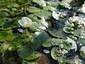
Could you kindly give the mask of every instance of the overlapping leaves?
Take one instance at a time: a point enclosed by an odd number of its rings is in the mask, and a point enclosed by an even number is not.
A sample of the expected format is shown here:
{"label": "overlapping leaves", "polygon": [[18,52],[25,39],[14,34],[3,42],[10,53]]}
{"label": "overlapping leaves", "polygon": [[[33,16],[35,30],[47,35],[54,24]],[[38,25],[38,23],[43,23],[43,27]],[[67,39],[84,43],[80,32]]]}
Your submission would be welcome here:
{"label": "overlapping leaves", "polygon": [[[77,52],[76,43],[75,39],[76,40],[83,45],[85,45],[84,43],[85,41],[85,37],[84,30],[85,32],[84,20],[83,18],[79,17],[78,17],[77,21],[74,21],[76,17],[70,17],[68,11],[69,13],[70,8],[69,8],[69,2],[72,2],[70,1],[64,1],[67,2],[63,4],[64,0],[61,4],[59,1],[55,2],[42,0],[18,0],[8,1],[10,0],[3,1],[1,0],[0,3],[0,43],[6,43],[6,41],[9,45],[11,41],[11,46],[13,46],[18,53],[18,55],[24,60],[22,61],[34,61],[38,59],[41,55],[40,53],[36,51],[38,47],[43,46],[43,47],[47,47],[56,46],[56,47],[51,49],[51,55],[53,59],[57,60],[62,63],[63,62],[64,64],[64,54],[68,53],[71,50],[76,50],[73,52]],[[62,24],[58,24],[59,22],[63,22]],[[62,25],[64,25],[60,28],[57,27],[60,26]],[[6,50],[7,50],[10,46],[7,46]],[[72,13],[76,12],[72,10]],[[20,28],[23,31],[19,31]],[[56,10],[58,7],[58,11]],[[68,10],[64,10],[64,8],[66,9]],[[22,62],[25,64],[26,62]],[[57,26],[56,28],[53,27]],[[82,22],[80,22],[81,19]],[[68,6],[64,6],[67,5],[68,5]],[[31,22],[28,21],[30,20]],[[53,25],[55,24],[55,26]],[[30,63],[28,62],[26,63]],[[83,19],[83,22],[82,20]],[[53,23],[54,21],[54,24]],[[78,38],[80,39],[77,39]]]}

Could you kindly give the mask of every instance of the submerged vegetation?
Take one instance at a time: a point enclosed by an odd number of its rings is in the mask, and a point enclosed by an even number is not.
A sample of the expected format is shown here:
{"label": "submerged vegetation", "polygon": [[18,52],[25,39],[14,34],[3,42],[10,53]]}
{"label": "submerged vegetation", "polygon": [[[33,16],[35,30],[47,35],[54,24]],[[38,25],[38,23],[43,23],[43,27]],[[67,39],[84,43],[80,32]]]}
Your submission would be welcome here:
{"label": "submerged vegetation", "polygon": [[0,0],[0,64],[46,64],[44,63],[49,64],[84,64],[85,60],[85,22],[85,2],[84,0],[80,1],[82,0]]}

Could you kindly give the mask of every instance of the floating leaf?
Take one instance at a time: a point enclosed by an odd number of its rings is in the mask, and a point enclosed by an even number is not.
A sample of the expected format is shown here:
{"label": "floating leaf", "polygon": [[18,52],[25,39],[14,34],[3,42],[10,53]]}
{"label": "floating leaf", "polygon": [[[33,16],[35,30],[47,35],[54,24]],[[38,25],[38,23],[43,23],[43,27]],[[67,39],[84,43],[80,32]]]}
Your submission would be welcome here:
{"label": "floating leaf", "polygon": [[20,57],[24,59],[28,57],[33,53],[33,49],[32,48],[28,46],[23,46],[25,47],[20,48],[18,51]]}
{"label": "floating leaf", "polygon": [[32,62],[38,60],[41,55],[41,54],[37,52],[33,52],[31,55],[26,58],[25,59],[30,62]]}
{"label": "floating leaf", "polygon": [[75,30],[73,34],[75,35],[73,36],[78,36],[79,37],[81,33],[81,31],[82,30],[79,29]]}
{"label": "floating leaf", "polygon": [[51,17],[51,12],[47,10],[42,10],[39,12],[34,14],[39,17],[44,17],[46,19],[50,17]]}
{"label": "floating leaf", "polygon": [[70,27],[64,27],[63,30],[65,33],[73,33],[73,31],[74,29]]}
{"label": "floating leaf", "polygon": [[53,36],[59,38],[66,39],[66,37],[63,31],[61,31],[54,29],[49,29],[48,32]]}
{"label": "floating leaf", "polygon": [[21,64],[39,64],[37,62],[33,62],[23,61],[23,63]]}
{"label": "floating leaf", "polygon": [[33,50],[32,47],[28,46],[25,46],[21,48],[18,50],[19,55],[21,58],[30,62],[35,61],[41,56],[41,54]]}
{"label": "floating leaf", "polygon": [[48,40],[49,36],[46,32],[42,31],[44,32],[39,32],[39,34],[37,36],[35,32],[35,34],[33,40],[34,43],[40,44],[40,45],[44,43]]}
{"label": "floating leaf", "polygon": [[30,0],[22,0],[24,1],[20,0],[18,0],[15,2],[22,4],[26,3]]}
{"label": "floating leaf", "polygon": [[62,50],[60,48],[56,47],[54,47],[53,49],[52,47],[51,54],[52,58],[55,60],[57,60],[61,62],[63,58]]}
{"label": "floating leaf", "polygon": [[32,20],[30,18],[26,17],[22,17],[19,21],[18,19],[18,23],[23,27],[30,27],[32,24]]}
{"label": "floating leaf", "polygon": [[84,46],[80,48],[80,55],[84,60],[85,58],[85,46]]}
{"label": "floating leaf", "polygon": [[81,38],[77,41],[83,45],[85,45],[85,38]]}
{"label": "floating leaf", "polygon": [[44,47],[48,47],[55,46],[60,46],[63,42],[63,40],[62,39],[50,38],[46,41],[46,42],[42,44]]}
{"label": "floating leaf", "polygon": [[44,27],[48,28],[48,24],[43,16],[42,18],[41,16],[41,25]]}
{"label": "floating leaf", "polygon": [[14,39],[14,36],[11,31],[0,31],[0,41],[6,41],[4,40],[11,41]]}
{"label": "floating leaf", "polygon": [[44,7],[45,5],[46,7],[46,2],[43,0],[33,0],[33,2],[39,4],[39,5]]}
{"label": "floating leaf", "polygon": [[80,10],[81,12],[85,13],[85,1],[84,3]]}
{"label": "floating leaf", "polygon": [[32,30],[35,31],[39,31],[46,30],[47,27],[48,29],[48,24],[45,20],[44,18],[40,20],[37,21],[39,22],[34,22],[33,21],[32,26],[28,27]]}
{"label": "floating leaf", "polygon": [[55,11],[53,11],[52,14],[53,18],[57,20],[59,20],[60,13]]}
{"label": "floating leaf", "polygon": [[0,26],[3,26],[4,22],[4,19],[2,18],[0,18]]}
{"label": "floating leaf", "polygon": [[69,50],[68,51],[72,49],[76,51],[77,51],[77,46],[76,41],[75,41],[72,39],[68,37],[67,38],[64,42],[63,44],[65,49]]}
{"label": "floating leaf", "polygon": [[51,47],[52,45],[50,37],[46,42],[42,44],[42,46],[47,47]]}
{"label": "floating leaf", "polygon": [[61,5],[65,6],[65,7],[70,9],[71,8],[70,3],[74,0],[68,0],[70,1],[66,0],[63,0],[61,3]]}
{"label": "floating leaf", "polygon": [[41,11],[41,9],[34,7],[29,7],[27,10],[31,13],[37,13]]}

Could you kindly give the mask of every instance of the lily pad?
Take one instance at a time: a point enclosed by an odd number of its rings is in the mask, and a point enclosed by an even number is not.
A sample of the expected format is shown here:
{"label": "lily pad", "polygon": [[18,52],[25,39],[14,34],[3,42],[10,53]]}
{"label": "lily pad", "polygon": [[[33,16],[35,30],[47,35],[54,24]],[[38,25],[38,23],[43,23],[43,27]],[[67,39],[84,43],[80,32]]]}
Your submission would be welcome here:
{"label": "lily pad", "polygon": [[22,17],[19,21],[18,19],[18,23],[23,27],[30,27],[32,24],[32,20],[30,18],[26,17]]}
{"label": "lily pad", "polygon": [[37,52],[33,52],[29,57],[25,58],[26,60],[30,62],[37,61],[41,55],[41,54]]}
{"label": "lily pad", "polygon": [[85,58],[85,46],[84,46],[80,48],[80,55],[84,60]]}
{"label": "lily pad", "polygon": [[46,41],[46,42],[42,44],[44,47],[48,47],[55,46],[60,46],[63,42],[63,40],[62,39],[50,38]]}
{"label": "lily pad", "polygon": [[14,34],[13,36],[12,31],[0,31],[0,41],[6,41],[4,40],[11,41],[14,39]]}
{"label": "lily pad", "polygon": [[37,13],[41,11],[41,9],[34,7],[30,7],[26,10],[28,10],[28,12],[33,13]]}
{"label": "lily pad", "polygon": [[51,17],[51,12],[48,10],[42,10],[39,12],[34,14],[39,17],[44,17],[46,19],[50,17]]}
{"label": "lily pad", "polygon": [[79,37],[81,33],[81,29],[76,29],[78,30],[75,30],[73,34],[75,34],[73,35]]}
{"label": "lily pad", "polygon": [[49,29],[48,31],[50,34],[51,35],[58,38],[62,39],[66,39],[66,37],[63,31],[58,30],[54,29]]}
{"label": "lily pad", "polygon": [[85,38],[81,38],[77,41],[83,45],[85,45]]}
{"label": "lily pad", "polygon": [[20,57],[23,58],[27,58],[29,56],[33,53],[33,49],[30,47],[25,46],[21,48],[18,50],[18,52]]}
{"label": "lily pad", "polygon": [[69,51],[72,49],[76,51],[75,52],[77,51],[77,46],[76,41],[72,40],[71,38],[67,37],[67,38],[64,42],[63,44],[65,49]]}
{"label": "lily pad", "polygon": [[52,47],[51,54],[52,58],[55,60],[62,61],[64,57],[63,58],[62,50],[60,48],[56,47],[54,47],[53,49]]}
{"label": "lily pad", "polygon": [[33,2],[38,4],[39,5],[44,7],[45,5],[46,7],[46,2],[43,0],[33,0]]}
{"label": "lily pad", "polygon": [[49,36],[46,32],[42,31],[44,32],[39,32],[39,34],[37,36],[35,32],[35,34],[33,40],[34,43],[43,44],[44,43],[48,40]]}

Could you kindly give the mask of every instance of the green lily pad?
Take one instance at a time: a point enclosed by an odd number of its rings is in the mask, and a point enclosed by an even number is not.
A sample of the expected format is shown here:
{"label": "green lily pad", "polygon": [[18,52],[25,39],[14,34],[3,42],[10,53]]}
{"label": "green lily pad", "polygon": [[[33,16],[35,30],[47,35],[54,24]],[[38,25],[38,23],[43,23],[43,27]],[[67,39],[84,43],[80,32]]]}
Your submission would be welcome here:
{"label": "green lily pad", "polygon": [[60,48],[54,47],[53,49],[52,47],[51,54],[52,58],[55,60],[61,61],[63,59],[63,55],[60,53],[63,51],[60,51]]}
{"label": "green lily pad", "polygon": [[41,54],[37,52],[33,52],[31,55],[24,59],[30,62],[37,61],[41,55]]}
{"label": "green lily pad", "polygon": [[34,49],[30,46],[24,46],[18,50],[18,53],[21,58],[30,62],[33,61],[35,61],[40,57],[40,53],[37,52],[33,50]]}
{"label": "green lily pad", "polygon": [[25,46],[21,48],[18,50],[18,52],[20,57],[23,58],[27,58],[29,56],[33,53],[33,49],[30,47]]}
{"label": "green lily pad", "polygon": [[41,11],[41,9],[34,7],[29,7],[28,10],[30,13],[37,13]]}
{"label": "green lily pad", "polygon": [[78,36],[79,37],[81,33],[81,29],[76,29],[78,30],[75,30],[73,34],[75,35],[73,36]]}
{"label": "green lily pad", "polygon": [[36,61],[40,56],[40,53],[39,53],[35,51],[34,52],[32,48],[28,46],[25,46],[21,48],[18,50],[19,55],[21,58],[30,62],[32,61]]}
{"label": "green lily pad", "polygon": [[83,45],[85,45],[85,38],[81,38],[77,41]]}
{"label": "green lily pad", "polygon": [[4,19],[2,18],[0,18],[0,26],[3,26],[4,22]]}
{"label": "green lily pad", "polygon": [[52,29],[47,31],[51,34],[49,35],[59,38],[66,39],[66,37],[63,31],[57,31],[56,29]]}
{"label": "green lily pad", "polygon": [[14,36],[11,31],[0,31],[0,41],[6,41],[4,40],[11,41],[14,39]]}
{"label": "green lily pad", "polygon": [[68,52],[69,51],[72,49],[76,51],[77,51],[77,46],[76,41],[68,37],[65,41],[63,41],[64,50],[65,48]]}
{"label": "green lily pad", "polygon": [[23,63],[21,64],[39,64],[37,62],[33,62],[23,61]]}
{"label": "green lily pad", "polygon": [[85,59],[85,46],[84,46],[80,48],[80,56]]}
{"label": "green lily pad", "polygon": [[42,10],[39,12],[34,14],[39,17],[44,17],[46,19],[50,17],[51,17],[51,12],[47,10]]}
{"label": "green lily pad", "polygon": [[63,40],[62,39],[50,38],[46,41],[46,42],[42,44],[44,47],[47,47],[56,46],[54,45],[59,46],[63,43]]}
{"label": "green lily pad", "polygon": [[43,0],[32,0],[33,2],[38,4],[39,5],[44,7],[45,5],[46,7],[46,2]]}
{"label": "green lily pad", "polygon": [[15,2],[22,4],[26,3],[30,0],[18,0]]}
{"label": "green lily pad", "polygon": [[73,32],[73,28],[69,27],[64,27],[63,30],[65,33],[72,33]]}
{"label": "green lily pad", "polygon": [[48,40],[49,36],[46,32],[42,31],[44,32],[39,32],[39,34],[36,34],[36,32],[33,39],[33,43],[43,44],[44,43]]}

